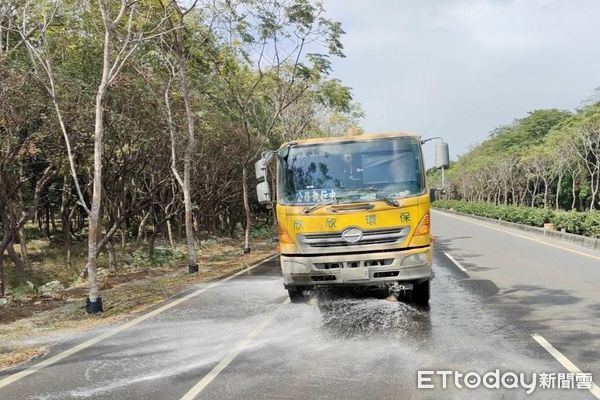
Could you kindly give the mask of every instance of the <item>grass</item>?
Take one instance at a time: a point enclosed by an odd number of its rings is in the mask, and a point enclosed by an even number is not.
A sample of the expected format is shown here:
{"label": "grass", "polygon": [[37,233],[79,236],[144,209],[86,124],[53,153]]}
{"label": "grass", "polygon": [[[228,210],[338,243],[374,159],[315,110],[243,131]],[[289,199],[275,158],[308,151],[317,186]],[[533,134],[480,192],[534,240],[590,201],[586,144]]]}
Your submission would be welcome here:
{"label": "grass", "polygon": [[[205,242],[200,247],[198,262],[200,269],[198,274],[188,274],[186,262],[181,255],[185,254],[185,246],[178,246],[174,253],[180,254],[161,266],[145,265],[125,268],[121,267],[117,273],[99,277],[99,283],[105,311],[97,315],[88,315],[85,310],[85,298],[87,294],[87,282],[78,282],[72,275],[64,274],[60,282],[73,284],[65,290],[45,296],[30,293],[22,298],[0,308],[0,370],[29,360],[46,352],[46,347],[42,345],[28,345],[28,343],[44,341],[47,335],[76,333],[102,325],[112,324],[130,315],[171,297],[196,284],[210,281],[235,272],[275,252],[275,244],[268,240],[254,241],[251,254],[241,255],[241,241],[232,239],[217,239]],[[60,261],[50,256],[43,261],[42,274],[37,275],[57,279],[52,274],[55,268],[60,268]],[[30,248],[30,254],[47,251],[47,247],[37,244]],[[80,273],[79,269],[74,269],[75,274]]]}
{"label": "grass", "polygon": [[34,358],[42,356],[48,352],[47,348],[43,346],[33,346],[31,347],[25,347],[14,349],[6,349],[0,348],[0,368],[4,368],[10,366],[17,365],[28,361]]}

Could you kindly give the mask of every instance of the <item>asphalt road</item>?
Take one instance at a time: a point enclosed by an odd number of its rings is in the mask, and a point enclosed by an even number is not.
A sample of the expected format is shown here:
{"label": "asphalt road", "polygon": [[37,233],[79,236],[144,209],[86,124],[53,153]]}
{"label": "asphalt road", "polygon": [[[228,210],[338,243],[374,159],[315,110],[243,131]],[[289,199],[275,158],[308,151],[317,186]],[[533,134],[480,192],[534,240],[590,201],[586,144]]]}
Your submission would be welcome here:
{"label": "asphalt road", "polygon": [[214,399],[502,399],[523,398],[546,399],[593,399],[595,394],[583,389],[537,389],[529,396],[525,388],[499,389],[456,387],[449,377],[447,388],[443,389],[440,375],[433,376],[434,389],[417,389],[417,371],[449,371],[485,373],[491,371],[523,373],[529,383],[532,373],[563,373],[576,368],[600,378],[600,253],[480,222],[434,212],[432,216],[435,243],[432,297],[429,310],[373,298],[357,298],[336,294],[318,296],[306,304],[288,304],[276,258],[225,281],[201,287],[128,323],[90,332],[84,336],[62,342],[59,337],[51,353],[43,359],[0,374],[0,399],[7,399]]}

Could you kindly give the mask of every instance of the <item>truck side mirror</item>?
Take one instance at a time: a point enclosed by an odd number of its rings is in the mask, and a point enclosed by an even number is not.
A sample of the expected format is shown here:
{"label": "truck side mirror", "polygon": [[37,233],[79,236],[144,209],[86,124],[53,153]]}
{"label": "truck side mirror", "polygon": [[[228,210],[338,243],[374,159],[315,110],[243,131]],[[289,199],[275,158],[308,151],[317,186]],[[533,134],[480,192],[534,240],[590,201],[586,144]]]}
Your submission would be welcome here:
{"label": "truck side mirror", "polygon": [[257,181],[260,182],[266,181],[267,175],[267,166],[265,162],[265,159],[261,157],[258,161],[255,162],[255,173]]}
{"label": "truck side mirror", "polygon": [[435,145],[435,164],[436,168],[449,168],[449,148],[447,143],[441,141],[437,141]]}
{"label": "truck side mirror", "polygon": [[271,202],[271,195],[269,185],[267,181],[266,180],[257,184],[256,188],[257,192],[257,196],[259,204],[263,204],[263,205],[272,203]]}
{"label": "truck side mirror", "polygon": [[269,163],[272,158],[274,153],[270,151],[265,151],[267,152],[263,152],[261,157],[255,164],[255,173],[258,183],[256,187],[257,193],[257,198],[259,203],[265,205],[271,203],[271,197],[270,188],[267,179],[267,168]]}

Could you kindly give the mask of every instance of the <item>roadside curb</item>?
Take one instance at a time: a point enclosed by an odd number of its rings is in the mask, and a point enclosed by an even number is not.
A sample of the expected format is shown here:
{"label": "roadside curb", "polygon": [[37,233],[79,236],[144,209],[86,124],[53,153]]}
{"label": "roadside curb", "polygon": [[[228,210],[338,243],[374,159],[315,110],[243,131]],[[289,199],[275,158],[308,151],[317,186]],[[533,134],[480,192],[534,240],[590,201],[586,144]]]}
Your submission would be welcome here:
{"label": "roadside curb", "polygon": [[541,236],[555,239],[576,244],[588,248],[595,250],[600,250],[600,239],[565,232],[545,230],[542,228],[521,224],[500,220],[474,215],[450,210],[433,207],[435,211],[467,217],[482,221],[531,233]]}

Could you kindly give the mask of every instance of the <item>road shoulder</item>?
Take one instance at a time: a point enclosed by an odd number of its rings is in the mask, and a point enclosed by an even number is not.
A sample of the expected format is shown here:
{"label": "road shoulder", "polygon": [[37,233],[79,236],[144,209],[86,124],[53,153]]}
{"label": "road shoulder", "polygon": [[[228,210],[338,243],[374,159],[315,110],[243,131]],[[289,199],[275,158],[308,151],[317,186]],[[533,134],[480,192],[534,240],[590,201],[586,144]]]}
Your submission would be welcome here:
{"label": "road shoulder", "polygon": [[88,335],[90,331],[103,329],[149,311],[174,298],[179,297],[192,290],[196,285],[216,281],[236,273],[276,253],[275,243],[263,242],[255,245],[251,254],[241,255],[239,249],[222,246],[218,256],[205,254],[200,257],[200,273],[190,275],[185,267],[179,266],[168,268],[149,269],[143,273],[128,274],[122,273],[113,278],[114,284],[101,291],[105,302],[105,312],[99,315],[90,315],[84,312],[85,292],[65,299],[62,305],[53,309],[35,313],[31,316],[0,325],[0,372],[6,372],[52,352],[63,343]]}

